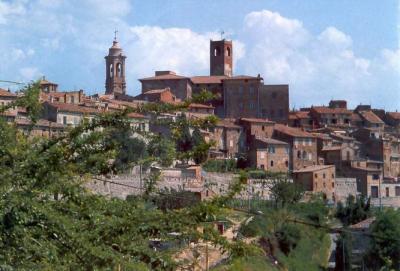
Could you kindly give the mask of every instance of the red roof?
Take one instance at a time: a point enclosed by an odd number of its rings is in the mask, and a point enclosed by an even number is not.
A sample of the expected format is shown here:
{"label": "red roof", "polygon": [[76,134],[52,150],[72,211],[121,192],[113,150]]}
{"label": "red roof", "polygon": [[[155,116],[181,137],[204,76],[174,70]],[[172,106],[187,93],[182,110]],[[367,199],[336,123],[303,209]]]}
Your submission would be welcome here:
{"label": "red roof", "polygon": [[210,105],[207,105],[195,103],[192,103],[187,107],[192,108],[199,108],[210,109],[214,109],[214,107]]}
{"label": "red roof", "polygon": [[14,93],[12,93],[6,90],[0,88],[0,97],[15,97],[18,96]]}
{"label": "red roof", "polygon": [[383,122],[376,114],[371,111],[360,111],[359,113],[362,118],[371,123],[383,124]]}
{"label": "red roof", "polygon": [[242,118],[240,120],[245,122],[260,123],[264,123],[273,124],[276,123],[267,119],[257,118]]}
{"label": "red roof", "polygon": [[233,119],[219,119],[216,125],[217,127],[232,128],[236,129],[240,129],[241,127],[235,124]]}
{"label": "red roof", "polygon": [[131,114],[130,112],[127,116],[127,117],[132,118],[140,118],[144,119],[145,117],[145,116],[139,113],[133,112]]}
{"label": "red roof", "polygon": [[312,107],[311,110],[316,112],[320,114],[351,114],[352,112],[353,111],[343,108],[332,108],[324,106],[314,106],[316,107]]}
{"label": "red roof", "polygon": [[57,108],[58,111],[69,112],[89,113],[95,114],[97,113],[101,113],[102,112],[98,110],[91,107],[80,106],[75,104],[59,103],[54,103],[56,102],[50,103],[52,102],[47,102],[48,105],[53,107]]}
{"label": "red roof", "polygon": [[282,133],[286,134],[293,137],[303,137],[314,138],[314,136],[310,133],[304,131],[300,129],[286,126],[281,124],[275,124],[274,129],[279,132]]}
{"label": "red roof", "polygon": [[193,83],[196,84],[221,84],[223,79],[229,78],[226,76],[195,76],[190,78]]}
{"label": "red roof", "polygon": [[222,80],[254,80],[258,79],[260,80],[264,79],[262,77],[258,77],[243,75],[237,75],[239,76],[227,77],[224,79]]}
{"label": "red roof", "polygon": [[400,120],[400,112],[388,112],[387,114],[392,118],[398,120]]}
{"label": "red roof", "polygon": [[139,81],[143,81],[158,80],[175,80],[186,79],[190,79],[187,77],[174,74],[162,74],[164,75],[159,75],[145,78],[139,79]]}
{"label": "red roof", "polygon": [[310,118],[309,111],[297,111],[293,112],[290,112],[289,114],[289,118],[292,119],[306,119]]}

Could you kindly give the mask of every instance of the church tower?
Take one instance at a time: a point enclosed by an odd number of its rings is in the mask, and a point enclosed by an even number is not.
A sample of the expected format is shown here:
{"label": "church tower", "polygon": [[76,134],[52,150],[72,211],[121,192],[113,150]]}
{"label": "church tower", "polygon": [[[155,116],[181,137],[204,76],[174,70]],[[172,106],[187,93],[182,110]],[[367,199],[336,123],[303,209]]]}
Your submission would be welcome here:
{"label": "church tower", "polygon": [[219,76],[223,76],[223,75],[231,77],[233,73],[233,60],[232,41],[228,41],[224,39],[218,41],[214,41],[210,40],[210,74],[211,76],[215,75]]}
{"label": "church tower", "polygon": [[125,61],[126,57],[123,52],[122,47],[121,49],[117,40],[116,31],[112,47],[109,48],[109,54],[105,57],[106,63],[106,83],[105,81],[106,94],[126,94],[125,68]]}

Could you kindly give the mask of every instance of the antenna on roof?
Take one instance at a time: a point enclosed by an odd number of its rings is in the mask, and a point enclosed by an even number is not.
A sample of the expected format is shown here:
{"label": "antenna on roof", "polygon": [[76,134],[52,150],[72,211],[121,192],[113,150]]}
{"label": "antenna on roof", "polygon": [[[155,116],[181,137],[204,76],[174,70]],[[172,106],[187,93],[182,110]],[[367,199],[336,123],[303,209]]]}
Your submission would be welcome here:
{"label": "antenna on roof", "polygon": [[222,30],[220,33],[221,36],[221,40],[223,40],[223,35],[226,33]]}

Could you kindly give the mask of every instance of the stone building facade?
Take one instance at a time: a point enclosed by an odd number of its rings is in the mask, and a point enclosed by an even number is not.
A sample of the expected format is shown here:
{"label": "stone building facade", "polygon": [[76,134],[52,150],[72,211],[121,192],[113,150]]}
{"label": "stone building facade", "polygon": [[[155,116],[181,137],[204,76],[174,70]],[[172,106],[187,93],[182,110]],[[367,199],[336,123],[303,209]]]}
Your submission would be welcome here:
{"label": "stone building facade", "polygon": [[249,167],[256,168],[272,172],[288,172],[289,166],[289,145],[285,142],[277,140],[270,138],[255,138],[252,143],[248,152],[248,156]]}
{"label": "stone building facade", "polygon": [[290,147],[289,152],[289,170],[298,170],[310,166],[317,165],[318,160],[317,157],[317,146],[316,139],[313,135],[309,133],[296,128],[285,126],[280,124],[276,124],[274,129],[273,138],[288,143]]}
{"label": "stone building facade", "polygon": [[307,191],[315,193],[323,193],[327,199],[335,201],[335,165],[318,165],[316,166],[311,166],[300,169],[293,172],[293,179],[295,183],[299,184]]}

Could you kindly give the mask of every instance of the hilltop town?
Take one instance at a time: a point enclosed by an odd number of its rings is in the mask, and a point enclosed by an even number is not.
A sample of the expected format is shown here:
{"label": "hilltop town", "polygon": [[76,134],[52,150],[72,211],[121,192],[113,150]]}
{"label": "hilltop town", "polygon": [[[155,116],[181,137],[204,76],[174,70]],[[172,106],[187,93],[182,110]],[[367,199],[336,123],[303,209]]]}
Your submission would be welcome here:
{"label": "hilltop town", "polygon": [[[309,193],[323,193],[326,199],[334,203],[344,199],[350,194],[371,197],[374,205],[400,206],[400,112],[389,112],[366,105],[359,105],[355,108],[348,108],[346,100],[331,100],[327,106],[312,106],[294,111],[289,111],[289,85],[269,85],[264,83],[261,75],[233,75],[233,63],[234,45],[232,41],[224,40],[210,41],[210,75],[201,75],[189,77],[170,71],[155,71],[154,76],[138,79],[141,83],[141,94],[132,97],[126,93],[125,64],[126,57],[117,39],[115,39],[105,59],[106,76],[104,93],[88,95],[83,90],[75,91],[60,91],[57,84],[49,81],[43,77],[40,81],[40,101],[43,106],[43,114],[30,132],[31,136],[54,137],[63,133],[70,127],[78,126],[84,119],[91,119],[102,113],[120,111],[126,108],[135,108],[139,105],[148,103],[167,104],[178,104],[205,90],[214,94],[213,99],[205,103],[191,103],[185,111],[154,116],[147,114],[131,113],[130,117],[135,126],[144,131],[169,137],[171,127],[157,123],[155,119],[168,119],[173,121],[181,114],[190,119],[199,119],[211,116],[219,117],[215,127],[201,130],[201,134],[206,142],[215,142],[208,152],[208,161],[220,161],[232,159],[241,160],[244,167],[274,173],[278,172],[287,173]],[[26,133],[31,124],[26,117],[26,109],[20,107],[7,110],[2,116]],[[176,162],[179,173],[171,173],[182,176],[192,169],[192,177],[202,188],[206,178],[194,161],[189,161],[185,167]],[[0,88],[0,105],[6,105],[15,100],[20,95]],[[165,169],[165,179],[172,169]]]}

